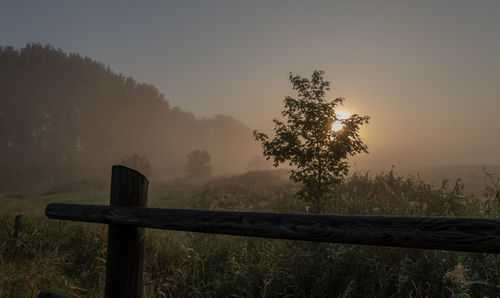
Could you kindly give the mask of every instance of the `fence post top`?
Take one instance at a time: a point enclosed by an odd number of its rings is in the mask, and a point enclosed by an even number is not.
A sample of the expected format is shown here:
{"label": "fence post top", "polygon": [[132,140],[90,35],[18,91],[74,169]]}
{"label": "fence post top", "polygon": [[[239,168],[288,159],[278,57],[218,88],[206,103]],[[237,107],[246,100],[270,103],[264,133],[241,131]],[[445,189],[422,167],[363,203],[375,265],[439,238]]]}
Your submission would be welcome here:
{"label": "fence post top", "polygon": [[112,173],[126,173],[129,175],[139,176],[146,180],[147,183],[149,183],[148,179],[142,173],[137,170],[133,169],[123,165],[118,164],[112,166]]}

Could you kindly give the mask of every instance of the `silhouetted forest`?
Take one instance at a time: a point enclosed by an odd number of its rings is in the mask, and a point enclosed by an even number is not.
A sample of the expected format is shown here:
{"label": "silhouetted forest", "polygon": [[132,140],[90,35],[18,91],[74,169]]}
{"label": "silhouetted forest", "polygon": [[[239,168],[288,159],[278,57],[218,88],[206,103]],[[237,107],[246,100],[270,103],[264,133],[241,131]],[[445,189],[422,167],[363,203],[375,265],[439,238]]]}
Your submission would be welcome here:
{"label": "silhouetted forest", "polygon": [[260,152],[252,138],[250,129],[228,116],[217,116],[212,119],[197,119],[191,114],[170,106],[161,93],[152,85],[139,83],[132,78],[115,73],[106,65],[75,53],[69,54],[47,45],[29,44],[22,48],[0,47],[0,191],[13,190],[19,191],[42,190],[51,185],[86,179],[103,179],[109,176],[110,165],[119,162],[124,156],[134,153],[147,154],[153,170],[153,179],[166,179],[184,175],[184,168],[187,153],[197,149],[207,150],[212,158],[211,163],[216,174],[242,171]]}

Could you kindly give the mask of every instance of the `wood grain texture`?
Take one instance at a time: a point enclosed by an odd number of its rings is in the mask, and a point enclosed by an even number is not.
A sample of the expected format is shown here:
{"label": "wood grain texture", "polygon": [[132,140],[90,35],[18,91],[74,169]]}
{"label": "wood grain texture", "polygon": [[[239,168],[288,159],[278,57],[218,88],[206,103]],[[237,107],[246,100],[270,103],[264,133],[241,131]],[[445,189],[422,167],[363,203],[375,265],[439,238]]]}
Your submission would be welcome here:
{"label": "wood grain texture", "polygon": [[266,213],[170,209],[136,208],[65,204],[49,204],[45,212],[49,218],[111,224],[131,225],[140,227],[219,234],[313,241],[399,247],[497,253],[500,253],[500,219],[468,218],[422,217],[391,216],[323,215]]}
{"label": "wood grain texture", "polygon": [[[109,224],[106,272],[105,297],[118,297],[122,298],[131,297],[142,297],[143,292],[142,285],[145,231],[143,227],[115,224]],[[148,181],[143,175],[136,171],[123,166],[113,166],[112,171],[110,201],[111,208],[125,206],[129,208],[134,207],[145,207],[147,204],[147,195]]]}

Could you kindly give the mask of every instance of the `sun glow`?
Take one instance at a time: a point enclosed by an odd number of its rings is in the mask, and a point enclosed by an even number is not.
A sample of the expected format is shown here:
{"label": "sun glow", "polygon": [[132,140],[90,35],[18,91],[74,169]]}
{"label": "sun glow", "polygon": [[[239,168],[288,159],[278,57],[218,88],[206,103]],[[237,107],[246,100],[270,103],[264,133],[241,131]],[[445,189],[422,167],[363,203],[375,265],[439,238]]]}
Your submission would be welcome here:
{"label": "sun glow", "polygon": [[344,125],[341,121],[349,118],[349,114],[347,112],[339,110],[340,111],[336,111],[337,119],[332,125],[332,131],[337,132],[343,129]]}

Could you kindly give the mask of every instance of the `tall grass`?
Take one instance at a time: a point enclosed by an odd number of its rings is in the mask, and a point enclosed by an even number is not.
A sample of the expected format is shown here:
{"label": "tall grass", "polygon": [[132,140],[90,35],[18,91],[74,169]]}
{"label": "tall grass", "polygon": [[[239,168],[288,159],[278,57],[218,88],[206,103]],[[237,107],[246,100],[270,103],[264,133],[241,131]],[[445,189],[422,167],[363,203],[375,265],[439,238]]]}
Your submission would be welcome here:
{"label": "tall grass", "polygon": [[[147,297],[446,297],[454,296],[495,297],[500,293],[500,261],[498,255],[486,254],[329,244],[164,231],[148,230],[146,242],[144,288]],[[101,297],[103,292],[106,248],[106,227],[101,225],[72,223],[45,219],[41,214],[26,212],[23,217],[23,226],[17,241],[11,236],[15,214],[10,207],[0,213],[0,297],[33,297],[41,290],[50,290],[78,297]],[[460,182],[450,183],[444,180],[440,187],[432,187],[417,177],[400,177],[390,172],[376,175],[355,174],[339,187],[327,209],[331,213],[354,214],[384,214],[495,217],[500,209],[498,200],[493,189],[481,197],[465,193]],[[305,212],[306,206],[292,197],[296,187],[277,172],[254,172],[239,176],[219,179],[188,187],[168,184],[153,186],[150,205],[168,207],[286,212]]]}

